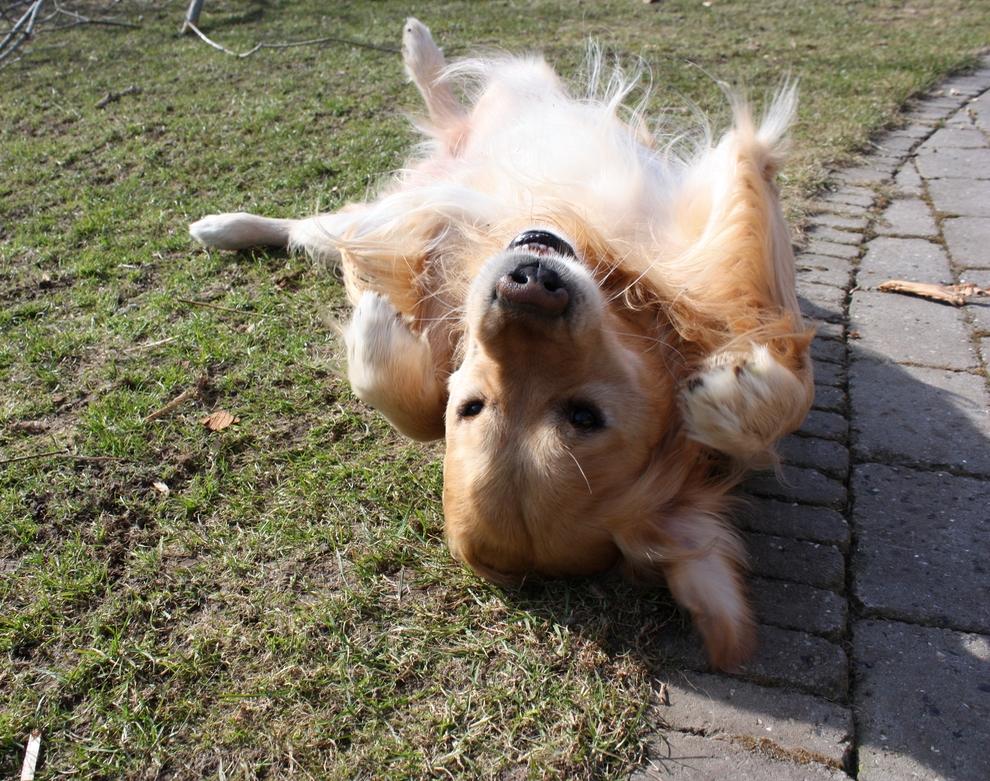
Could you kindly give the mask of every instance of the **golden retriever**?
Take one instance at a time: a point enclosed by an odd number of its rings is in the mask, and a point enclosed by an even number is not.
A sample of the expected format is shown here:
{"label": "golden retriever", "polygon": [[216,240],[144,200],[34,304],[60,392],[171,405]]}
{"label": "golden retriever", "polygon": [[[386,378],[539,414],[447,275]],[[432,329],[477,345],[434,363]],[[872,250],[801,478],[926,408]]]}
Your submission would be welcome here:
{"label": "golden retriever", "polygon": [[340,262],[354,313],[345,335],[349,378],[355,393],[410,438],[446,438],[443,499],[447,537],[452,554],[486,578],[508,585],[530,574],[569,576],[601,572],[621,562],[633,573],[663,575],[675,599],[692,613],[714,666],[729,668],[744,660],[753,646],[754,626],[742,579],[744,548],[725,518],[729,492],[747,466],[766,461],[776,440],[799,426],[812,402],[811,334],[802,323],[795,292],[792,249],[774,183],[785,131],[795,109],[795,90],[785,85],[757,125],[744,101],[732,97],[733,125],[717,142],[702,131],[688,149],[648,130],[641,111],[623,108],[636,79],[603,67],[603,56],[592,49],[587,91],[577,96],[539,56],[472,59],[448,66],[424,24],[410,18],[403,33],[405,67],[426,102],[425,143],[377,199],[332,213],[294,221],[236,213],[207,216],[190,226],[191,235],[208,247],[234,250],[262,244],[296,248]]}

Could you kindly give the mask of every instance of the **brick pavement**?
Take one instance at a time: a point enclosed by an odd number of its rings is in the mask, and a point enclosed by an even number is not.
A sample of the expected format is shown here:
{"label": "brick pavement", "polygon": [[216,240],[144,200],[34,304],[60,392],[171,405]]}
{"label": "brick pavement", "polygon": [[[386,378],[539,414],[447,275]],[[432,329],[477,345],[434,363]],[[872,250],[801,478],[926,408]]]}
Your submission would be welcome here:
{"label": "brick pavement", "polygon": [[864,164],[835,174],[833,189],[822,196],[798,264],[798,290],[805,312],[820,327],[813,347],[817,388],[815,408],[800,432],[782,442],[782,482],[772,474],[755,475],[745,486],[752,499],[739,516],[752,559],[751,593],[760,622],[760,650],[737,676],[709,673],[697,638],[674,632],[662,643],[669,665],[657,673],[657,685],[667,684],[670,704],[656,706],[657,738],[635,779],[943,779],[973,781],[990,779],[990,401],[986,371],[990,356],[990,299],[976,300],[961,309],[873,290],[884,279],[990,284],[990,62],[989,57],[978,71],[951,79],[905,112],[906,127],[883,134]]}

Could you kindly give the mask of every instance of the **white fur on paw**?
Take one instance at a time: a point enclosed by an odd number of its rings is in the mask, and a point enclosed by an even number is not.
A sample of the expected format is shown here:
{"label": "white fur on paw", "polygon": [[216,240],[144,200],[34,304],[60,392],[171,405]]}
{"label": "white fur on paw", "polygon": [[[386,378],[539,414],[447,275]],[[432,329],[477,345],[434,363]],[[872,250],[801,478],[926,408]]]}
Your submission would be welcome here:
{"label": "white fur on paw", "polygon": [[233,229],[237,221],[242,215],[236,214],[221,214],[217,215],[209,215],[189,225],[189,233],[196,240],[208,248],[227,249],[232,237]]}
{"label": "white fur on paw", "polygon": [[429,344],[423,337],[413,334],[387,297],[367,290],[362,294],[345,334],[348,358],[348,378],[355,393],[359,398],[388,415],[389,400],[419,395],[436,382]]}
{"label": "white fur on paw", "polygon": [[689,436],[713,449],[740,457],[755,456],[765,451],[781,436],[799,423],[807,404],[807,394],[801,381],[774,358],[766,346],[755,346],[749,353],[718,353],[710,359],[704,369],[690,378],[680,396],[680,400]]}

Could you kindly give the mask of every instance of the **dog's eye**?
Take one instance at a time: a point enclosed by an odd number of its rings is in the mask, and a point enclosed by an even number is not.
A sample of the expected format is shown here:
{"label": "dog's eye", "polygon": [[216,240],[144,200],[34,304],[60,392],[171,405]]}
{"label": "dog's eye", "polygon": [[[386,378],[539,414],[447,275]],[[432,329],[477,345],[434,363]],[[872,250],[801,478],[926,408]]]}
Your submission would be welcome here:
{"label": "dog's eye", "polygon": [[585,402],[573,402],[568,406],[567,414],[569,423],[575,428],[582,431],[594,431],[603,428],[605,424],[604,417],[599,408],[592,404]]}
{"label": "dog's eye", "polygon": [[458,409],[458,416],[461,418],[469,418],[477,416],[484,409],[484,401],[477,399],[476,399],[463,402]]}

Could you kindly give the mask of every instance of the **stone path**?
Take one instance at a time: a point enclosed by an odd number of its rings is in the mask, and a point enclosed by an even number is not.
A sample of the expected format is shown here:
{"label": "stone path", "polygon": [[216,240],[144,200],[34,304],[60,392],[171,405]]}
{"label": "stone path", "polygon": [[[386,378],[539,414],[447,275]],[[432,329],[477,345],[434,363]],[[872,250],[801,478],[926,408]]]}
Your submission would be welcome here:
{"label": "stone path", "polygon": [[664,648],[680,669],[657,675],[668,686],[670,705],[659,707],[658,739],[637,779],[940,779],[986,781],[990,778],[990,410],[986,367],[990,359],[990,299],[978,299],[961,309],[873,290],[886,279],[990,285],[990,57],[979,71],[952,79],[906,113],[907,127],[882,135],[866,165],[837,173],[835,189],[824,196],[798,263],[798,289],[806,314],[820,326],[813,348],[817,387],[815,408],[800,432],[782,443],[784,481],[758,474],[746,487],[754,499],[741,518],[753,563],[752,593],[761,624],[760,651],[737,677],[710,674],[695,639],[673,636]]}

